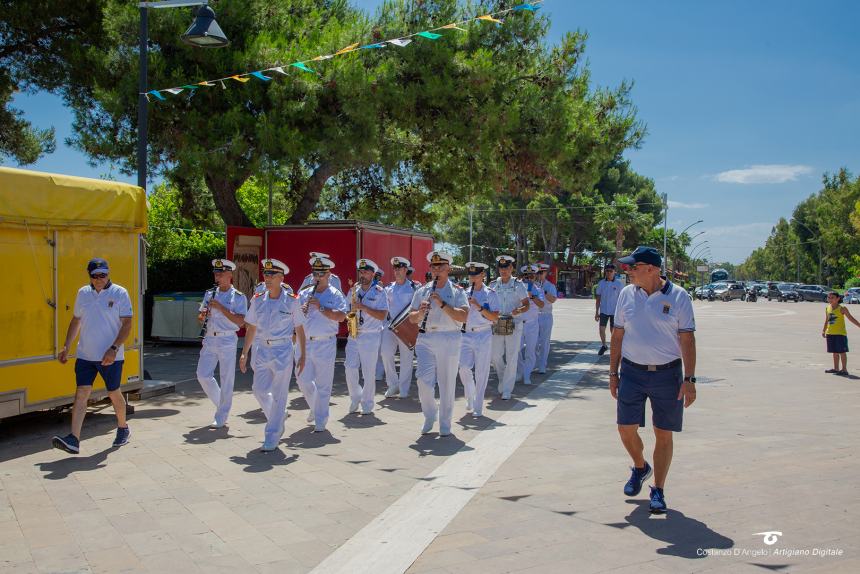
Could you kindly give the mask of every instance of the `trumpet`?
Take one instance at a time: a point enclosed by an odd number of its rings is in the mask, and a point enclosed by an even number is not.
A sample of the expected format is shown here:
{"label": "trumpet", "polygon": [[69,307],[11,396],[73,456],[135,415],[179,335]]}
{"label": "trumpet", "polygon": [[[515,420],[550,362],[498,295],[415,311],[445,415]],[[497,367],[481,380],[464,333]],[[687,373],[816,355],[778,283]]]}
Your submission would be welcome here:
{"label": "trumpet", "polygon": [[204,309],[205,316],[198,338],[202,339],[205,338],[209,319],[210,315],[210,310],[211,302],[214,298],[219,286],[216,282],[213,288],[207,291],[211,296],[206,305]]}
{"label": "trumpet", "polygon": [[[428,306],[419,329],[419,333],[426,333],[426,326],[430,311],[430,307]],[[437,278],[434,275],[432,278],[432,286],[431,291],[426,300],[429,303],[430,298],[436,289]]]}

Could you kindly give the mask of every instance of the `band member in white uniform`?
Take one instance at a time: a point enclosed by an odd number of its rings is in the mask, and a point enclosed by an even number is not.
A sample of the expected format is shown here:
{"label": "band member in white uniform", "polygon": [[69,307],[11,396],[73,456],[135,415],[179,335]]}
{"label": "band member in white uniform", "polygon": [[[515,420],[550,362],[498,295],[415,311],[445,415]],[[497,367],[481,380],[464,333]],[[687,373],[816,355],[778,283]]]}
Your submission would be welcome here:
{"label": "band member in white uniform", "polygon": [[[330,273],[329,280],[329,284],[338,290],[343,292],[340,279],[335,273]],[[299,290],[300,291],[306,287],[313,285],[315,281],[313,273],[309,273],[303,280]],[[311,251],[309,254],[311,260],[318,259],[330,259],[330,255],[319,252]]]}
{"label": "band member in white uniform", "polygon": [[485,285],[484,281],[487,265],[479,262],[469,262],[465,264],[471,285],[467,292],[469,307],[468,319],[463,331],[459,365],[460,380],[463,385],[467,404],[466,412],[478,417],[482,416],[484,397],[489,375],[492,352],[492,325],[498,318],[499,303],[496,293]]}
{"label": "band member in white uniform", "polygon": [[[212,263],[214,276],[217,287],[206,292],[199,309],[198,319],[206,325],[203,343],[196,371],[197,378],[205,393],[215,406],[216,410],[210,428],[221,428],[226,425],[232,403],[238,342],[237,331],[242,327],[248,304],[246,296],[232,286],[232,278],[236,265],[227,259],[214,259]],[[216,364],[219,366],[220,386],[214,376]]]}
{"label": "band member in white uniform", "polygon": [[[387,386],[386,397],[399,397],[404,398],[408,396],[412,377],[414,352],[393,333],[387,326],[398,314],[411,305],[413,297],[418,286],[407,278],[408,269],[411,264],[409,260],[403,257],[396,256],[391,259],[395,280],[385,288],[389,306],[389,319],[383,332],[381,354],[385,369]],[[398,351],[400,359],[400,369],[398,373],[395,363],[395,355]]]}
{"label": "band member in white uniform", "polygon": [[545,263],[540,263],[538,272],[537,283],[542,290],[545,298],[544,305],[539,311],[538,320],[539,332],[537,350],[536,369],[539,374],[544,374],[546,373],[553,323],[553,314],[552,316],[553,305],[557,298],[558,293],[555,284],[548,280],[549,265]]}
{"label": "band member in white uniform", "polygon": [[526,286],[530,301],[529,310],[519,315],[515,321],[520,320],[523,324],[523,338],[520,359],[517,369],[517,378],[522,380],[525,385],[532,385],[530,377],[536,363],[536,352],[539,332],[538,319],[539,314],[544,305],[544,297],[542,289],[533,281],[539,268],[534,264],[521,267],[522,279]]}
{"label": "band member in white uniform", "polygon": [[310,260],[315,284],[299,291],[299,301],[304,316],[302,322],[307,340],[305,368],[297,377],[299,388],[303,393],[314,416],[315,427],[314,432],[325,432],[329,416],[329,403],[332,389],[336,352],[336,338],[339,323],[345,319],[348,307],[345,298],[340,291],[329,284],[330,270],[335,264],[327,258],[315,258]]}
{"label": "band member in white uniform", "polygon": [[[457,373],[462,335],[461,326],[468,318],[468,303],[464,290],[451,284],[448,278],[452,256],[447,252],[432,251],[427,256],[435,280],[417,290],[413,297],[409,321],[421,325],[416,345],[417,365],[417,385],[425,421],[421,431],[423,435],[430,433],[438,416],[440,436],[450,436]],[[435,387],[438,382],[440,399],[438,407],[435,397]]]}
{"label": "band member in white uniform", "polygon": [[[261,451],[268,452],[275,450],[284,432],[289,383],[293,370],[293,338],[294,334],[300,349],[305,350],[305,339],[303,327],[295,324],[304,318],[296,297],[282,287],[284,276],[290,269],[282,262],[275,259],[266,259],[262,261],[264,280],[268,287],[265,292],[254,296],[245,319],[246,331],[243,349],[239,358],[240,371],[246,373],[248,355],[253,342],[252,366],[254,371],[252,389],[267,419]],[[305,356],[302,352],[295,367],[299,374],[304,368]]]}
{"label": "band member in white uniform", "polygon": [[495,291],[499,301],[499,308],[500,316],[514,316],[514,329],[512,335],[493,335],[492,353],[493,357],[491,362],[499,381],[498,390],[503,400],[509,400],[515,384],[518,362],[522,339],[523,325],[521,321],[516,321],[516,317],[529,309],[529,296],[524,283],[512,277],[514,258],[507,255],[501,255],[496,258],[499,277],[490,283],[489,287]]}
{"label": "band member in white uniform", "polygon": [[[380,345],[384,321],[388,314],[388,302],[384,289],[376,280],[374,275],[378,268],[377,264],[369,259],[359,259],[356,264],[359,275],[359,283],[352,287],[346,295],[347,303],[352,311],[357,312],[358,332],[355,338],[349,337],[346,347],[345,362],[345,376],[350,397],[350,413],[357,412],[360,407],[362,415],[372,414],[375,403],[375,392],[376,384],[375,373],[380,350]],[[363,377],[364,386],[359,384],[359,368]]]}

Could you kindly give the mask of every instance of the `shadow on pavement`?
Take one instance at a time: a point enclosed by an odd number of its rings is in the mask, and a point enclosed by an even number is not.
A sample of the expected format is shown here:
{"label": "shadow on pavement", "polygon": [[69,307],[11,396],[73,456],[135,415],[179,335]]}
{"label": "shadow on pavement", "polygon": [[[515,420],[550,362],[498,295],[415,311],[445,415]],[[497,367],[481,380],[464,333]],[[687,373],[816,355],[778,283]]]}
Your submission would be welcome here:
{"label": "shadow on pavement", "polygon": [[241,418],[245,420],[251,424],[262,424],[267,422],[266,417],[261,408],[259,408],[237,415]]}
{"label": "shadow on pavement", "polygon": [[[205,427],[197,428],[183,435],[187,443],[201,445],[214,443],[215,441],[230,438],[236,438],[236,435],[229,434],[229,427],[224,427],[217,429],[212,429],[207,426]],[[241,438],[245,437],[237,437]]]}
{"label": "shadow on pavement", "polygon": [[666,542],[667,546],[657,550],[657,554],[673,556],[689,559],[698,559],[706,557],[706,553],[700,551],[700,549],[725,549],[734,547],[733,540],[710,529],[705,523],[686,516],[681,512],[670,508],[664,517],[657,518],[649,513],[649,500],[628,500],[627,503],[635,505],[634,509],[625,519],[629,525],[636,527],[644,534],[654,539]]}
{"label": "shadow on pavement", "polygon": [[66,478],[71,474],[75,472],[83,472],[95,470],[105,467],[105,462],[109,453],[115,449],[112,446],[100,452],[87,456],[74,455],[55,461],[36,464],[40,471],[46,472],[43,478],[51,480],[61,480]]}
{"label": "shadow on pavement", "polygon": [[375,414],[363,415],[356,413],[349,413],[337,421],[340,422],[347,428],[353,429],[356,428],[369,428],[386,425],[387,423],[380,419]]}
{"label": "shadow on pavement", "polygon": [[329,430],[319,433],[313,433],[313,426],[308,426],[293,433],[288,437],[284,441],[286,445],[292,448],[320,448],[330,444],[339,444],[341,441],[333,436]]}
{"label": "shadow on pavement", "polygon": [[465,451],[474,450],[473,448],[466,445],[464,441],[458,438],[453,434],[446,437],[439,436],[438,433],[432,433],[428,435],[423,435],[408,447],[418,452],[419,457],[432,456],[449,456],[454,454],[461,450]]}
{"label": "shadow on pavement", "polygon": [[251,473],[256,473],[269,471],[273,469],[277,466],[285,466],[297,461],[299,457],[298,453],[288,456],[279,448],[270,452],[261,452],[258,448],[248,452],[247,456],[230,456],[231,462],[244,466],[243,471]]}
{"label": "shadow on pavement", "polygon": [[377,405],[383,409],[385,409],[397,412],[410,413],[417,413],[422,411],[420,403],[417,399],[411,398],[401,398],[397,399],[391,398],[387,398],[377,402]]}

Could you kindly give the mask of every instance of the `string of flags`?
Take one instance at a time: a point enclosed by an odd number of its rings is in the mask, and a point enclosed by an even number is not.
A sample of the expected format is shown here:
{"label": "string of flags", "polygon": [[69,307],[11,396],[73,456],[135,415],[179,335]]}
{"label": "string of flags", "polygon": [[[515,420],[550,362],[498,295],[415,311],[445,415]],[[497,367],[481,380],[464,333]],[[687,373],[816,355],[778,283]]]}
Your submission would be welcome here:
{"label": "string of flags", "polygon": [[177,95],[186,91],[193,91],[207,87],[215,87],[220,85],[223,90],[227,88],[226,81],[236,81],[244,84],[254,79],[264,82],[270,82],[275,77],[274,73],[287,76],[289,68],[295,68],[302,71],[319,75],[312,66],[316,63],[363,50],[383,49],[390,45],[400,47],[405,47],[412,43],[416,37],[433,41],[443,37],[442,31],[452,30],[465,31],[461,26],[476,20],[498,25],[503,24],[505,15],[517,12],[536,12],[544,0],[537,0],[533,2],[526,2],[505,10],[480,16],[415,33],[369,44],[353,43],[332,54],[318,56],[309,60],[299,61],[263,69],[185,85],[157,90],[150,90],[144,94],[149,102],[154,98],[159,101],[167,100],[164,94]]}

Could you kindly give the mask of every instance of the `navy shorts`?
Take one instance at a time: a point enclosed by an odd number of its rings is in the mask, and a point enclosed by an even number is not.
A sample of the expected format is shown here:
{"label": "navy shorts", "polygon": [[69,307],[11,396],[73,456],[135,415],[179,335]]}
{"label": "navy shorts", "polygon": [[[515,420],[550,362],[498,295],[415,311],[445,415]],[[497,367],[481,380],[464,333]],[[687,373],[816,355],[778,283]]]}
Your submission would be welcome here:
{"label": "navy shorts", "polygon": [[122,376],[123,360],[116,361],[109,366],[103,366],[100,361],[91,361],[80,359],[76,359],[75,366],[75,373],[77,386],[92,386],[95,380],[97,373],[101,375],[107,390],[112,391],[116,390],[120,387]]}
{"label": "navy shorts", "polygon": [[606,326],[608,321],[610,329],[614,329],[614,315],[599,313],[599,326]]}
{"label": "navy shorts", "polygon": [[826,344],[828,353],[845,353],[849,352],[847,341],[847,336],[843,335],[826,335]]}
{"label": "navy shorts", "polygon": [[647,371],[628,366],[622,364],[617,397],[617,425],[632,425],[637,424],[641,427],[645,427],[645,407],[646,399],[650,399],[652,411],[652,423],[655,428],[677,432],[682,431],[683,409],[683,400],[677,400],[683,380],[682,366],[659,371]]}

